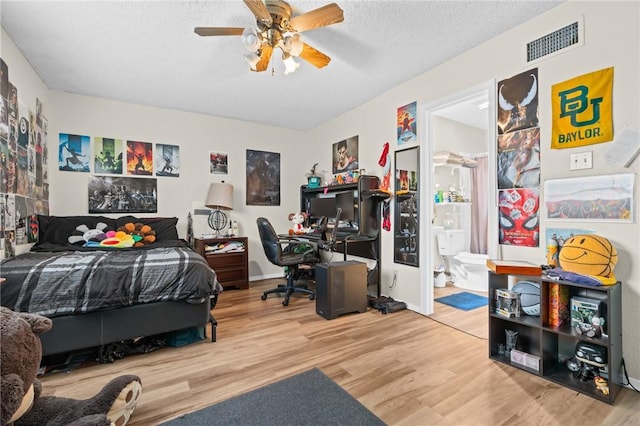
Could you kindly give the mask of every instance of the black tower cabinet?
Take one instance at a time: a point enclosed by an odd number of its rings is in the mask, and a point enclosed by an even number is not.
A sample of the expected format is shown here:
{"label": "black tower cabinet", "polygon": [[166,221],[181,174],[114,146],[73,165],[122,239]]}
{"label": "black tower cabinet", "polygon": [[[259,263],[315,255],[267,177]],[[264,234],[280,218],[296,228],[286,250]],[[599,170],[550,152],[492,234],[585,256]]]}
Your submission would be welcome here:
{"label": "black tower cabinet", "polygon": [[365,313],[368,305],[367,290],[367,266],[364,262],[350,261],[316,264],[316,313],[326,319],[333,319],[342,314],[356,312]]}

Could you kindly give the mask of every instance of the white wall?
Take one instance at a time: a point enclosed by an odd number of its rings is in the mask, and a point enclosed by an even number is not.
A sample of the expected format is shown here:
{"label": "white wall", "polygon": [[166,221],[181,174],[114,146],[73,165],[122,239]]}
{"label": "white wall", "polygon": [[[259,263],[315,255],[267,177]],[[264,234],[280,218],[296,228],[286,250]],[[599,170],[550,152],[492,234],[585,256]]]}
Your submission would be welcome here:
{"label": "white wall", "polygon": [[[552,85],[582,74],[614,66],[614,126],[616,134],[626,127],[640,128],[640,105],[639,26],[640,2],[567,2],[469,51],[335,119],[310,132],[308,139],[320,145],[339,140],[347,135],[359,134],[361,158],[363,166],[379,172],[375,165],[382,143],[389,140],[395,149],[395,114],[398,107],[417,101],[419,111],[427,105],[492,80],[501,80],[537,66],[539,75],[539,109],[541,133],[542,182],[547,179],[640,171],[640,158],[629,168],[610,167],[601,157],[611,144],[605,143],[580,149],[550,150],[550,94]],[[627,367],[632,377],[640,377],[640,318],[640,267],[638,242],[640,238],[638,180],[636,175],[635,192],[635,219],[633,224],[588,223],[590,228],[611,240],[620,253],[620,260],[616,268],[616,276],[623,284],[623,349]],[[523,49],[525,43],[574,22],[584,15],[585,45],[546,59],[534,65],[525,65]],[[388,294],[415,307],[419,306],[422,292],[419,269],[393,263],[393,240],[391,232],[382,232],[382,288],[392,283],[392,270],[399,271],[397,285]],[[540,264],[545,263],[545,246],[536,249],[502,246],[503,258],[526,259]],[[594,151],[594,169],[569,172],[569,154],[586,150]],[[568,227],[572,226],[548,222],[542,217],[541,233],[549,226]],[[422,121],[418,121],[419,138],[423,141],[427,131]],[[430,196],[431,188],[423,187],[425,196]],[[421,240],[421,250],[428,249],[427,243]],[[431,278],[431,271],[424,274]]]}
{"label": "white wall", "polygon": [[[180,145],[180,178],[158,177],[158,215],[179,217],[178,229],[181,236],[185,236],[188,211],[192,211],[193,203],[204,200],[210,182],[226,181],[234,186],[234,209],[227,214],[238,222],[241,234],[249,238],[250,276],[255,279],[265,276],[281,275],[281,269],[270,264],[262,251],[255,221],[258,216],[266,216],[277,229],[285,232],[289,229],[288,212],[299,211],[299,187],[306,182],[305,174],[312,165],[299,160],[297,151],[290,148],[302,140],[301,132],[210,116],[156,108],[58,92],[51,92],[50,134],[52,143],[57,144],[57,133],[68,133],[176,145]],[[247,149],[281,153],[281,206],[247,206],[245,202],[245,162]],[[59,171],[54,166],[50,172],[51,188],[51,213],[58,215],[87,214],[87,185],[90,174]],[[211,151],[228,153],[229,175],[209,175],[209,155]],[[206,223],[206,216],[194,216],[194,232],[196,236],[211,231]],[[51,149],[50,165],[57,165],[56,150]]]}

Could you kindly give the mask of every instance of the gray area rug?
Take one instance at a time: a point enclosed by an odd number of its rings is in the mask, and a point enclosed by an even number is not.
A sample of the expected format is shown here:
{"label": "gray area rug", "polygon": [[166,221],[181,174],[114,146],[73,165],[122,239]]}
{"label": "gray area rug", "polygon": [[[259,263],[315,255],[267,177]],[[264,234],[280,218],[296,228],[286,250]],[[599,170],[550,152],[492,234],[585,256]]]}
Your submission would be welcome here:
{"label": "gray area rug", "polygon": [[291,377],[183,416],[162,424],[168,426],[232,425],[386,425],[381,420],[337,384],[318,369],[313,369]]}

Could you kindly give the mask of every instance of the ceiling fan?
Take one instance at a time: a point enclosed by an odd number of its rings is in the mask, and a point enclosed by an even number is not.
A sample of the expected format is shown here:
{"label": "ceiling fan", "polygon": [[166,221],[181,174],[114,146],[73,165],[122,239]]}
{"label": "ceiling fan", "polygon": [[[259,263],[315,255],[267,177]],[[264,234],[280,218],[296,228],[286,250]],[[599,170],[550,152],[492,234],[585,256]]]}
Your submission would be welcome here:
{"label": "ceiling fan", "polygon": [[295,71],[299,66],[292,57],[300,57],[318,68],[323,68],[330,62],[331,58],[301,40],[299,33],[344,21],[343,11],[335,2],[297,16],[291,17],[292,10],[289,4],[282,0],[243,0],[247,6],[256,18],[257,28],[217,27],[195,27],[194,32],[201,36],[241,36],[248,52],[244,57],[250,65],[252,71],[262,72],[266,70],[269,65],[274,48],[280,48],[283,53],[282,58],[285,65],[285,75]]}

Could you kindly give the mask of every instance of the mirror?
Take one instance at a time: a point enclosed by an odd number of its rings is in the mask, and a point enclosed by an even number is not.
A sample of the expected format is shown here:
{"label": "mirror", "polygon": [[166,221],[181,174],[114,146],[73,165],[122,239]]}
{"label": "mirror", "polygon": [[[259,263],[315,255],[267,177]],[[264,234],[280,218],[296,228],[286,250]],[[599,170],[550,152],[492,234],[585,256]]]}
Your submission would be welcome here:
{"label": "mirror", "polygon": [[419,146],[395,152],[395,194],[394,198],[395,206],[394,241],[394,262],[418,267],[419,251],[419,228],[418,224],[419,190]]}

